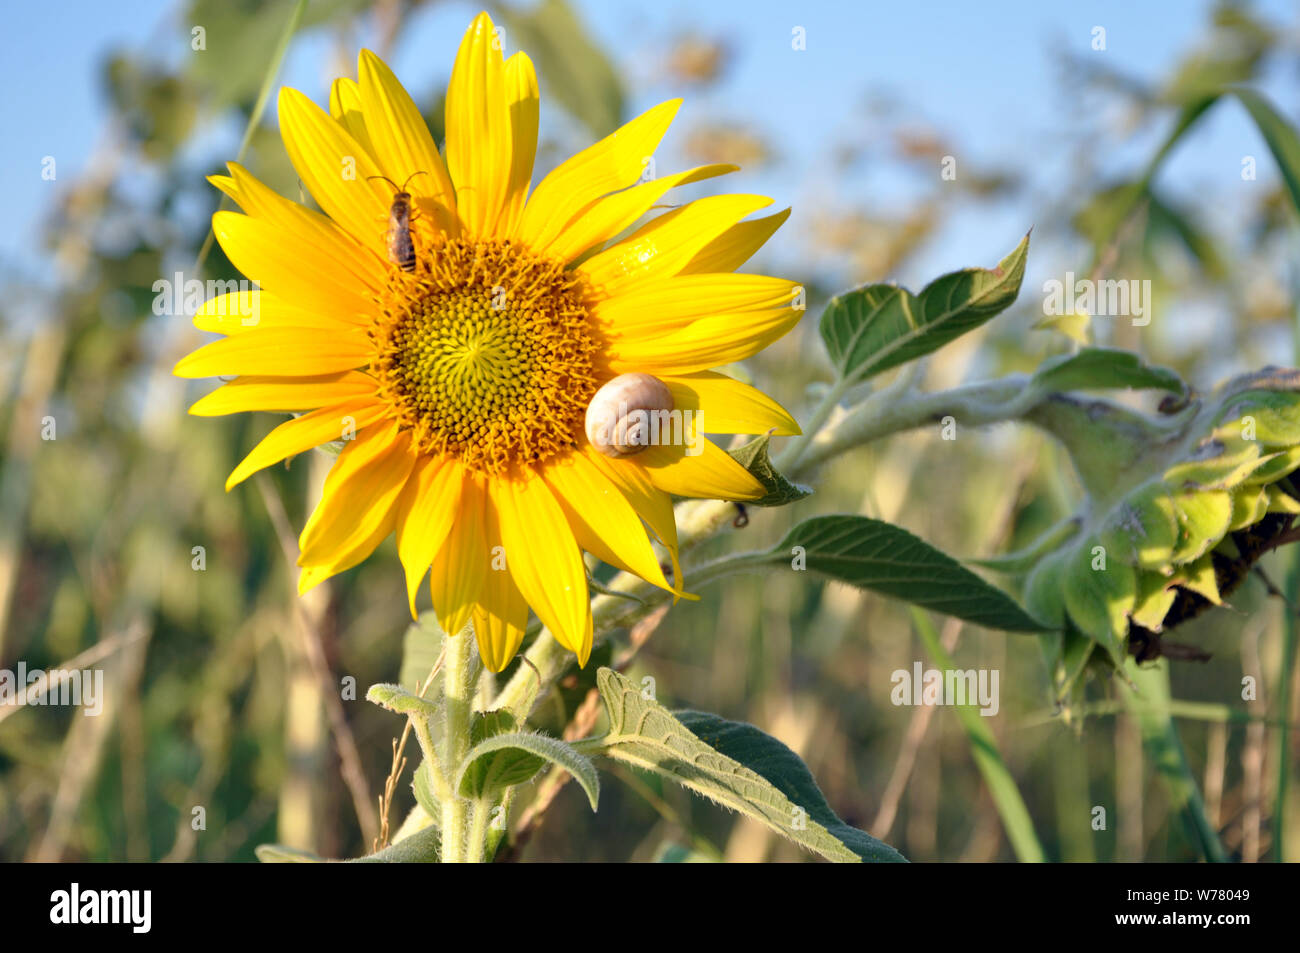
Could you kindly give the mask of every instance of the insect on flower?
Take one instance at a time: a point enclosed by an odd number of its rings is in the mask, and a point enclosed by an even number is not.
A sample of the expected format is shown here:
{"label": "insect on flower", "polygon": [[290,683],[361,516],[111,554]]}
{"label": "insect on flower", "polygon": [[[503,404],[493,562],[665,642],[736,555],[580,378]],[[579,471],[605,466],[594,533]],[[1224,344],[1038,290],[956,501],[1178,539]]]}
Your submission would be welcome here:
{"label": "insect on flower", "polygon": [[[492,19],[482,12],[465,33],[448,83],[444,158],[414,101],[378,55],[361,51],[355,79],[336,80],[327,112],[293,89],[282,90],[277,109],[290,160],[323,214],[304,215],[237,164],[212,181],[245,210],[217,212],[213,233],[237,266],[264,279],[256,300],[276,326],[231,327],[216,300],[196,315],[195,326],[225,334],[177,363],[183,377],[237,377],[193,408],[195,415],[250,409],[303,411],[273,429],[226,481],[231,488],[257,471],[355,430],[336,459],[299,540],[300,593],[356,565],[395,533],[413,617],[422,583],[442,631],[475,637],[486,668],[502,672],[523,644],[530,611],[585,665],[593,648],[594,628],[584,551],[680,598],[682,583],[672,496],[756,501],[765,495],[763,482],[709,439],[661,441],[614,457],[594,446],[584,431],[587,408],[602,386],[626,373],[654,375],[656,395],[632,408],[702,416],[714,433],[799,433],[793,417],[760,390],[711,369],[750,358],[799,323],[799,286],[788,279],[736,272],[786,220],[788,211],[748,220],[772,200],[750,194],[709,194],[623,234],[674,189],[736,170],[724,163],[641,181],[644,157],[654,154],[681,102],[661,103],[534,182],[540,93],[532,62],[523,51],[504,57]],[[377,221],[388,213],[387,260],[376,254]],[[337,171],[350,157],[357,175],[344,179]]]}
{"label": "insect on flower", "polygon": [[368,180],[380,179],[387,182],[395,189],[389,212],[386,239],[388,259],[407,273],[414,272],[416,256],[410,228],[412,211],[411,206],[411,195],[407,188],[411,179],[428,173],[417,171],[407,178],[400,188],[392,180],[385,176],[369,176]]}

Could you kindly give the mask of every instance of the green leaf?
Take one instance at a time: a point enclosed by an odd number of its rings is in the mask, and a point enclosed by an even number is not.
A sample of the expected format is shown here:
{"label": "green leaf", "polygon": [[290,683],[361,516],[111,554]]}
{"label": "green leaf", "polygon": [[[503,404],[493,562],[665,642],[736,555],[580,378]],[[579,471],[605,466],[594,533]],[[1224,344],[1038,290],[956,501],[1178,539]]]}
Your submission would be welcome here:
{"label": "green leaf", "polygon": [[1175,513],[1178,519],[1180,531],[1179,542],[1174,551],[1173,561],[1178,564],[1191,562],[1201,557],[1222,539],[1231,523],[1233,507],[1231,494],[1226,491],[1179,492],[1175,497]]}
{"label": "green leaf", "polygon": [[789,747],[750,724],[729,721],[709,713],[694,711],[676,711],[674,715],[690,732],[710,747],[763,777],[793,803],[807,811],[808,817],[826,829],[830,834],[860,857],[866,859],[881,859],[882,848],[892,851],[875,838],[845,823],[834,813],[805,764]]}
{"label": "green leaf", "polygon": [[1099,540],[1108,557],[1142,568],[1155,569],[1168,566],[1173,557],[1173,552],[1178,540],[1178,527],[1173,496],[1164,482],[1153,482],[1131,494],[1119,504],[1115,511],[1107,516],[1102,526]]}
{"label": "green leaf", "polygon": [[1296,210],[1300,213],[1300,137],[1288,121],[1282,117],[1266,98],[1254,90],[1243,88],[1236,88],[1231,91],[1243,104],[1258,127],[1273,155]]}
{"label": "green leaf", "polygon": [[405,715],[422,715],[427,718],[435,717],[439,713],[438,706],[398,685],[381,683],[370,687],[366,696],[369,701],[388,710]]}
{"label": "green leaf", "polygon": [[896,285],[870,285],[833,298],[822,315],[819,330],[840,378],[854,384],[889,369],[924,356],[965,333],[978,327],[1008,307],[1016,299],[1022,283],[1029,241],[1027,234],[1020,244],[992,270],[967,269],[939,277],[916,296]]}
{"label": "green leaf", "polygon": [[255,855],[261,863],[326,863],[326,860],[311,852],[278,844],[262,844],[255,847]]}
{"label": "green leaf", "polygon": [[[973,758],[984,779],[1017,859],[1022,862],[1043,862],[1046,858],[1028,810],[1012,775],[1001,755],[988,719],[973,705],[956,706],[955,711],[969,742]],[[912,609],[912,616],[927,651],[939,669],[954,670],[956,666],[944,650],[934,627],[920,610]]]}
{"label": "green leaf", "polygon": [[1186,385],[1176,373],[1169,369],[1145,365],[1139,356],[1129,351],[1108,348],[1090,347],[1081,349],[1076,353],[1057,357],[1044,362],[1032,377],[1031,386],[1045,392],[1085,389],[1120,388],[1159,389],[1182,395],[1186,390]]}
{"label": "green leaf", "polygon": [[1249,434],[1251,439],[1269,447],[1287,448],[1300,444],[1300,396],[1292,392],[1249,390],[1231,397],[1217,416],[1218,420],[1240,434]]}
{"label": "green leaf", "polygon": [[1207,277],[1220,282],[1229,275],[1229,268],[1211,235],[1200,227],[1184,212],[1167,204],[1148,189],[1147,218],[1147,241],[1158,240],[1168,236],[1179,241],[1193,258],[1198,269]]}
{"label": "green leaf", "polygon": [[439,818],[441,814],[441,806],[433,786],[431,768],[428,761],[424,759],[416,770],[413,777],[412,788],[418,804],[430,818]]}
{"label": "green leaf", "polygon": [[1070,517],[1056,524],[1023,549],[1013,552],[987,557],[967,557],[964,561],[986,568],[1010,574],[1026,574],[1038,566],[1047,555],[1056,551],[1079,531],[1082,521],[1077,517]]}
{"label": "green leaf", "polygon": [[489,797],[507,788],[527,782],[548,762],[561,767],[575,778],[586,794],[593,811],[598,807],[599,779],[590,760],[571,745],[553,737],[527,732],[513,732],[490,736],[473,747],[462,764],[455,785],[462,796],[475,799]]}
{"label": "green leaf", "polygon": [[437,826],[429,826],[376,853],[357,858],[349,862],[360,863],[433,863],[438,861],[440,850],[440,833]]}
{"label": "green leaf", "polygon": [[1213,93],[1185,104],[1180,111],[1172,129],[1146,167],[1140,179],[1114,187],[1096,196],[1090,204],[1076,216],[1075,227],[1093,242],[1096,256],[1100,256],[1116,237],[1121,227],[1149,193],[1149,186],[1160,166],[1182,137],[1206,112],[1217,101],[1218,93]]}
{"label": "green leaf", "polygon": [[810,519],[795,526],[775,548],[762,556],[762,562],[781,566],[802,565],[810,572],[954,616],[990,628],[1022,632],[1042,632],[1053,628],[1031,617],[1012,598],[942,552],[898,526],[863,516],[835,515]]}
{"label": "green leaf", "polygon": [[771,435],[765,434],[734,450],[727,451],[731,457],[745,467],[747,471],[762,483],[767,492],[762,498],[746,502],[746,506],[782,506],[802,499],[812,494],[812,488],[792,483],[776,470],[770,460],[768,450]]}
{"label": "green leaf", "polygon": [[1125,649],[1124,640],[1128,630],[1128,615],[1133,609],[1137,593],[1136,573],[1133,567],[1104,553],[1104,547],[1095,536],[1080,545],[1070,556],[1062,581],[1066,609],[1075,625],[1084,633],[1103,645],[1118,663],[1122,663]]}
{"label": "green leaf", "polygon": [[[422,685],[436,663],[443,647],[443,634],[435,619],[433,611],[425,611],[419,621],[409,625],[404,635],[401,663],[398,680],[399,684],[409,687]],[[430,696],[441,692],[442,679],[435,679],[430,687]]]}
{"label": "green leaf", "polygon": [[750,725],[729,722],[710,714],[695,712],[670,713],[623,676],[606,667],[598,672],[598,686],[608,712],[609,734],[588,744],[607,757],[660,775],[767,826],[771,830],[828,859],[843,862],[904,860],[896,850],[841,821],[832,811],[803,762],[789,748]]}

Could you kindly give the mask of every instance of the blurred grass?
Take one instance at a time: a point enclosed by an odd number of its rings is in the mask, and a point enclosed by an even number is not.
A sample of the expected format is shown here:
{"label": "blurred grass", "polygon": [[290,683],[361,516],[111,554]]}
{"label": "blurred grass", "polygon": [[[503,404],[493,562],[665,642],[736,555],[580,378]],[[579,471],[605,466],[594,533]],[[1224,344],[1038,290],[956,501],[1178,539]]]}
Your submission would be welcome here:
{"label": "blurred grass", "polygon": [[[60,279],[51,292],[10,274],[0,305],[0,377],[7,399],[0,444],[0,668],[52,666],[99,647],[111,700],[98,720],[55,707],[15,710],[0,722],[0,859],[252,860],[255,845],[273,841],[327,856],[353,855],[369,845],[342,771],[320,666],[333,686],[353,677],[358,688],[397,677],[409,614],[391,540],[369,561],[321,588],[300,612],[275,524],[254,484],[222,493],[225,474],[272,422],[266,415],[186,420],[183,408],[200,392],[170,378],[171,357],[196,339],[180,318],[152,315],[153,281],[196,259],[217,194],[202,180],[240,150],[239,141],[212,142],[211,129],[233,117],[246,128],[249,166],[287,194],[298,194],[273,125],[255,119],[261,82],[292,3],[190,5],[183,16],[251,53],[223,71],[218,55],[176,67],[124,51],[105,65],[109,137],[84,178],[61,187],[44,238]],[[1009,860],[1033,854],[1022,828],[1019,847],[1004,832],[1008,785],[1014,784],[1044,856],[1065,860],[1191,860],[1202,847],[1158,782],[1116,685],[1094,684],[1081,734],[1043,717],[1047,676],[1032,638],[964,628],[954,664],[1001,670],[1001,714],[985,721],[1002,758],[996,795],[974,760],[961,722],[940,712],[917,731],[914,710],[888,704],[891,673],[927,656],[903,605],[781,574],[733,578],[674,608],[638,656],[637,673],[655,675],[663,701],[753,722],[801,753],[839,815],[868,829],[900,777],[887,840],[914,860]],[[1143,336],[1121,325],[1096,328],[1100,340],[1140,350],[1201,384],[1271,361],[1296,320],[1294,290],[1275,278],[1295,243],[1283,188],[1259,196],[1227,233],[1158,190],[1160,216],[1138,198],[1103,239],[1076,214],[1116,191],[1100,160],[1127,139],[1122,128],[1078,128],[1076,177],[1042,202],[1034,255],[1080,271],[1091,261],[1111,273],[1151,276],[1159,312]],[[1215,653],[1211,664],[1172,666],[1170,708],[1191,775],[1216,796],[1207,808],[1227,856],[1295,857],[1300,840],[1275,807],[1296,802],[1293,714],[1294,617],[1252,584],[1232,606],[1192,622],[1180,637]],[[894,437],[828,466],[813,498],[788,509],[751,514],[751,524],[710,545],[759,548],[810,514],[852,510],[897,522],[959,556],[1024,546],[1078,499],[1063,456],[1036,434],[1007,427],[942,440],[937,430]],[[806,275],[810,316],[802,328],[747,365],[746,373],[800,416],[826,367],[813,320],[827,296],[847,282],[892,278],[964,208],[995,210],[1024,187],[1028,168],[977,169],[953,191],[936,186],[900,213],[849,207],[795,209],[816,227],[783,230],[746,270]],[[610,782],[594,818],[577,790],[563,790],[528,849],[528,859],[655,859],[666,851],[741,860],[806,860],[795,848],[651,778]],[[1206,88],[1196,72],[1248,82],[1269,64],[1295,69],[1298,55],[1244,14],[1221,14],[1165,80],[1147,85],[1089,67],[1062,95],[1103,94],[1129,113],[1132,128],[1166,127]],[[627,116],[619,69],[555,0],[510,13],[545,41],[536,58],[544,87],[576,120],[571,129],[542,130],[556,159]],[[1012,313],[936,355],[923,371],[929,388],[1031,366],[1066,340],[1029,329],[1042,315],[1030,288]],[[355,54],[355,31],[369,23],[387,44],[401,43],[400,24],[429,3],[309,4],[301,31]],[[373,803],[390,765],[393,719],[362,701],[341,702]],[[957,146],[918,126],[906,102],[870,117],[895,133],[881,162],[918,171]],[[267,474],[291,527],[301,527],[327,460],[316,455]],[[707,90],[729,59],[707,37],[683,33],[690,50],[663,81],[666,92]],[[1216,322],[1201,328],[1177,320],[1187,302],[1213,302]],[[853,142],[825,142],[843,177],[858,174]],[[721,112],[717,126],[731,142],[769,139]],[[962,264],[989,264],[1007,243],[992,236]],[[760,160],[797,184],[804,172],[764,149]],[[238,277],[214,245],[203,278]],[[123,188],[144,167],[157,175],[158,190]],[[1242,676],[1259,682],[1260,705],[1242,703]],[[395,823],[413,801],[404,781],[394,809]],[[1091,830],[1093,807],[1107,808],[1108,830]],[[57,440],[39,439],[44,416],[56,419]],[[437,93],[421,106],[440,130]],[[694,134],[689,150],[720,148]],[[1290,555],[1264,561],[1274,577]],[[42,314],[33,324],[18,300]],[[206,568],[191,568],[201,545]]]}

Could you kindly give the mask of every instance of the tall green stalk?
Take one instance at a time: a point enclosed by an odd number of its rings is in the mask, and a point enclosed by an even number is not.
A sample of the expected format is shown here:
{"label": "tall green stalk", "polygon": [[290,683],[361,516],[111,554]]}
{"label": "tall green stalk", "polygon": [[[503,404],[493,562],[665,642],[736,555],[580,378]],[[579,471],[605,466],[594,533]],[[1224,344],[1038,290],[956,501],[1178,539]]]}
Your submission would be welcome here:
{"label": "tall green stalk", "polygon": [[[442,770],[453,786],[442,802],[442,861],[449,863],[465,862],[467,858],[467,829],[470,805],[454,788],[458,770],[470,748],[470,735],[473,712],[472,706],[474,690],[472,661],[475,641],[467,630],[457,636],[448,638],[443,672],[444,686],[444,717],[441,747]],[[474,852],[481,857],[481,848]]]}
{"label": "tall green stalk", "polygon": [[1172,807],[1181,815],[1190,839],[1198,845],[1203,856],[1209,862],[1226,862],[1228,858],[1215,829],[1207,817],[1202,797],[1187,761],[1177,730],[1169,713],[1170,695],[1168,664],[1163,661],[1157,665],[1139,666],[1130,660],[1125,669],[1126,674],[1138,691],[1124,691],[1125,699],[1140,728],[1144,748],[1165,784]]}
{"label": "tall green stalk", "polygon": [[1292,689],[1296,657],[1298,626],[1296,606],[1300,603],[1300,558],[1293,558],[1287,574],[1284,591],[1282,656],[1275,711],[1277,720],[1275,769],[1276,777],[1274,803],[1272,818],[1272,838],[1274,858],[1277,862],[1285,862],[1285,815],[1290,769],[1290,713],[1292,705]]}

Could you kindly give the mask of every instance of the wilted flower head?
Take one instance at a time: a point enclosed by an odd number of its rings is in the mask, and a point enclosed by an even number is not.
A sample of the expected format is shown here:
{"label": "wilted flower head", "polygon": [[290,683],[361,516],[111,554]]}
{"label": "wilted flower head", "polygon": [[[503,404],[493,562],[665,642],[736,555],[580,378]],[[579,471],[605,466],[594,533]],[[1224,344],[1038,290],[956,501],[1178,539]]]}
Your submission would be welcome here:
{"label": "wilted flower head", "polygon": [[1144,662],[1164,655],[1187,658],[1207,657],[1194,647],[1167,643],[1164,633],[1229,598],[1262,555],[1300,536],[1291,527],[1300,509],[1300,495],[1290,476],[1300,465],[1300,372],[1271,369],[1233,379],[1205,402],[1193,401],[1158,421],[1103,403],[1060,397],[1045,406],[1037,417],[1069,446],[1089,495],[1086,509],[1071,520],[1066,541],[1039,562],[1026,583],[1026,604],[1038,617],[1066,629],[1052,660],[1058,690],[1064,695],[1089,663],[1104,659],[1118,665],[1127,653]]}

